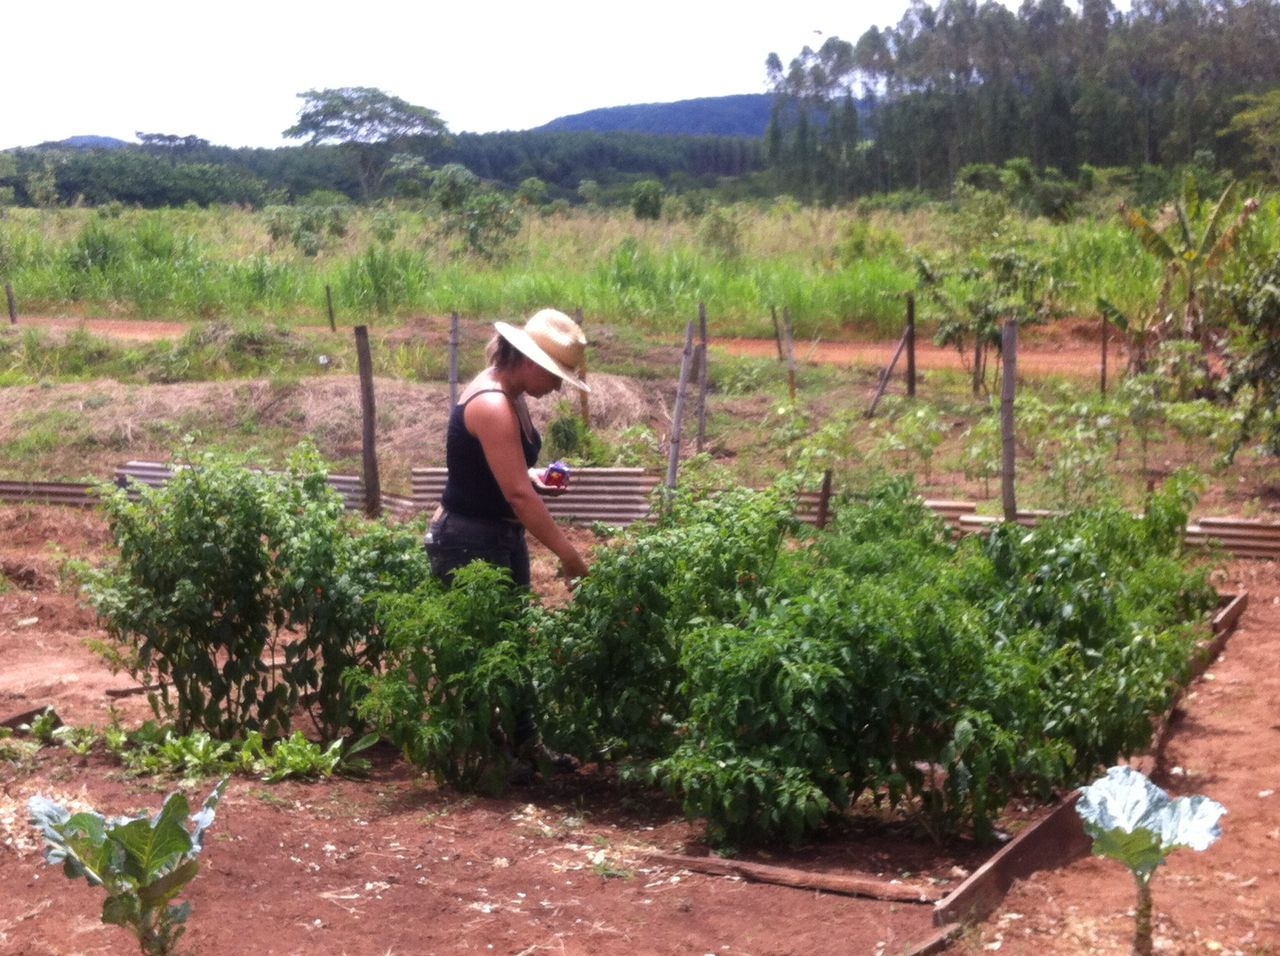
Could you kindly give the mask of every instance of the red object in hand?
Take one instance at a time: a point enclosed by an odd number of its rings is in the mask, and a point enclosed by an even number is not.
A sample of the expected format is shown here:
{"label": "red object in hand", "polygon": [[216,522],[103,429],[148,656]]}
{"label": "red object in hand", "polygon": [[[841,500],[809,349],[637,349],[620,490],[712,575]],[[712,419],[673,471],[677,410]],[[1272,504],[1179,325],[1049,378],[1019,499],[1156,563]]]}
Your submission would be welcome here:
{"label": "red object in hand", "polygon": [[567,487],[569,480],[569,467],[561,461],[555,461],[548,465],[542,475],[542,482],[549,487],[563,488]]}

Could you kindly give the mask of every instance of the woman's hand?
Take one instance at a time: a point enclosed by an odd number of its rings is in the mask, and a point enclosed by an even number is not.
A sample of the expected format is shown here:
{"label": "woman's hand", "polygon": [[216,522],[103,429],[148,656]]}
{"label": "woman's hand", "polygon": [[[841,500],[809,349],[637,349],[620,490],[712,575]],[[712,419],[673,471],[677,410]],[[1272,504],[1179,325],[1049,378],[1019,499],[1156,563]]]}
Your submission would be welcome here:
{"label": "woman's hand", "polygon": [[567,585],[571,590],[575,588],[579,579],[585,576],[588,572],[588,566],[581,556],[575,551],[569,556],[561,559],[561,570]]}
{"label": "woman's hand", "polygon": [[529,478],[535,490],[541,495],[547,497],[558,497],[564,494],[568,490],[566,486],[562,485],[548,485],[542,480],[543,469],[535,467],[528,469]]}

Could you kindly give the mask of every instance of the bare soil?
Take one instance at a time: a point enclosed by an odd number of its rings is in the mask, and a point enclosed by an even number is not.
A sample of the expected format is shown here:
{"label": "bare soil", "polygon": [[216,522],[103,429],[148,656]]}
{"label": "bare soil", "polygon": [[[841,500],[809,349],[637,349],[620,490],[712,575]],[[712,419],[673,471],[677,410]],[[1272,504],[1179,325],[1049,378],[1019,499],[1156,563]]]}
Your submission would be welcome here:
{"label": "bare soil", "polygon": [[[186,942],[197,953],[345,953],[354,956],[459,952],[815,954],[900,952],[932,934],[930,907],[828,894],[697,874],[654,859],[654,853],[706,854],[699,832],[662,793],[624,788],[594,766],[513,790],[502,800],[466,796],[435,786],[389,751],[379,751],[371,779],[269,785],[241,776],[232,781],[209,836],[203,868],[188,895],[194,907]],[[84,643],[103,636],[92,616],[60,582],[60,554],[100,559],[109,542],[97,515],[59,507],[0,507],[0,562],[7,586],[0,595],[0,719],[51,704],[66,723],[103,727],[114,705],[127,726],[149,716],[141,696],[108,697],[132,683],[125,674],[112,674]],[[71,806],[115,813],[157,807],[175,782],[128,778],[107,756],[79,757],[62,748],[46,748],[28,762],[0,766],[0,953],[28,956],[136,953],[125,931],[100,924],[101,891],[68,880],[41,860],[36,832],[26,823],[26,800],[38,792]],[[853,825],[824,842],[753,857],[776,865],[952,887],[992,852],[963,841],[942,847],[893,822],[877,829]],[[552,600],[565,597],[548,553],[536,553],[535,586]],[[182,786],[194,803],[212,784],[206,781]],[[592,542],[588,531],[572,530],[585,548]]]}
{"label": "bare soil", "polygon": [[[197,953],[345,953],[353,956],[455,952],[832,954],[901,953],[933,934],[929,906],[868,900],[692,873],[654,858],[656,852],[705,853],[698,828],[660,793],[625,789],[596,767],[537,783],[498,800],[464,796],[436,787],[389,752],[376,752],[372,778],[268,785],[244,776],[233,780],[210,835],[203,870],[188,894],[194,909],[185,943]],[[1223,838],[1206,852],[1177,851],[1155,877],[1156,951],[1164,953],[1280,954],[1280,584],[1275,562],[1233,561],[1218,574],[1222,591],[1249,590],[1251,603],[1220,659],[1181,699],[1162,755],[1135,761],[1173,795],[1205,793],[1227,806]],[[101,558],[110,542],[98,515],[66,508],[0,505],[0,719],[50,704],[70,724],[104,726],[113,706],[127,725],[149,716],[141,696],[107,696],[130,685],[85,647],[102,632],[61,580],[62,557]],[[112,813],[157,807],[174,782],[127,778],[108,759],[48,747],[27,763],[0,762],[0,951],[21,956],[136,953],[124,931],[99,923],[100,894],[43,863],[24,805],[34,792]],[[1113,861],[1088,858],[1016,884],[996,913],[953,943],[955,952],[1057,955],[1129,952],[1134,892],[1129,873]],[[818,842],[749,858],[790,867],[954,887],[993,852],[961,841],[939,848],[901,822],[853,822]],[[1042,352],[1065,374],[1096,375],[1099,351],[1086,328],[1028,346],[1020,356],[1025,371]],[[798,359],[884,364],[893,345],[841,346],[798,344]],[[224,403],[270,419],[275,394],[266,383],[240,383]],[[87,321],[97,335],[180,335],[179,323]],[[535,588],[549,600],[567,599],[546,552],[535,551]],[[1276,478],[1252,475],[1244,498],[1213,488],[1206,512],[1231,508]],[[438,423],[424,419],[405,443],[405,460],[439,436]],[[161,413],[148,391],[134,399],[139,430]],[[619,398],[632,415],[653,415],[640,396]],[[213,412],[219,397],[194,391],[185,399]],[[1005,824],[1011,833],[1034,816],[1013,807]],[[127,442],[100,453],[117,460],[138,447]],[[732,346],[773,354],[768,341]],[[183,787],[198,800],[210,782]],[[413,396],[406,395],[403,416],[415,419]],[[574,530],[585,549],[593,542],[587,531]],[[358,431],[339,421],[334,434]],[[920,351],[921,368],[936,359]]]}
{"label": "bare soil", "polygon": [[[188,893],[194,907],[186,942],[197,953],[345,953],[354,956],[454,952],[834,954],[903,952],[933,935],[930,906],[870,900],[697,874],[654,858],[655,853],[706,854],[699,829],[660,793],[626,789],[594,767],[515,790],[502,800],[465,796],[435,786],[389,752],[381,751],[371,779],[267,784],[243,776],[233,780],[213,828],[202,873]],[[1222,589],[1250,591],[1251,604],[1217,664],[1183,698],[1162,758],[1141,763],[1172,794],[1206,793],[1228,806],[1223,839],[1204,853],[1179,851],[1155,879],[1158,953],[1274,953],[1280,945],[1280,777],[1274,757],[1280,742],[1280,577],[1272,562],[1236,561],[1220,572]],[[106,692],[130,687],[126,674],[112,674],[84,643],[103,634],[60,579],[62,556],[101,559],[110,543],[97,514],[59,507],[0,507],[0,719],[50,704],[71,724],[104,726],[113,706],[127,725],[149,716],[141,696],[109,697]],[[48,747],[25,764],[0,763],[0,951],[26,956],[135,953],[125,932],[99,923],[100,894],[41,862],[35,831],[25,823],[25,800],[37,792],[71,805],[120,812],[157,807],[175,782],[128,778],[108,759]],[[1017,884],[997,913],[953,944],[956,951],[1038,954],[1127,953],[1134,891],[1126,870],[1109,860],[1086,859]],[[901,822],[853,822],[817,842],[746,859],[821,872],[919,882],[950,890],[994,852],[960,841],[939,847]],[[548,553],[535,555],[535,587],[554,601],[565,599]],[[208,789],[207,781],[183,786],[194,801]],[[1032,818],[1012,809],[1010,831]],[[590,533],[575,528],[581,546],[591,547]]]}

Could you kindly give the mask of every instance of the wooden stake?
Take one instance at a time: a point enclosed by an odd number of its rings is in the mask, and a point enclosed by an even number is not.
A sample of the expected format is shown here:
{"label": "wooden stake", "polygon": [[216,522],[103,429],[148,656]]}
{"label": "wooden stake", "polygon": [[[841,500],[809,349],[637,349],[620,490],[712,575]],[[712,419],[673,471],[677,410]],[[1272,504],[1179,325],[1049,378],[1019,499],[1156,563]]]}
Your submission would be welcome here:
{"label": "wooden stake", "polygon": [[907,355],[906,377],[908,397],[915,397],[916,393],[915,315],[915,301],[913,293],[908,292],[906,297],[907,301],[907,311],[906,315],[907,329],[906,347]]}
{"label": "wooden stake", "polygon": [[362,456],[366,506],[365,510],[368,517],[378,517],[381,513],[381,496],[376,451],[376,414],[371,357],[367,327],[362,325],[354,327],[358,360],[362,421]]}
{"label": "wooden stake", "polygon": [[1002,489],[1002,499],[1004,519],[1009,522],[1015,521],[1017,514],[1015,487],[1015,458],[1014,411],[1016,380],[1017,324],[1012,318],[1004,323],[1002,337],[1003,376],[1001,385]]}
{"label": "wooden stake", "polygon": [[925,903],[941,901],[946,894],[938,887],[916,882],[892,881],[872,878],[795,869],[710,856],[698,857],[666,853],[655,853],[648,858],[657,863],[704,874],[732,876],[748,881],[766,883],[825,893],[831,893],[907,903]]}
{"label": "wooden stake", "polygon": [[777,348],[779,361],[783,362],[785,359],[782,341],[782,336],[778,320],[776,305],[770,307],[772,321],[775,334],[775,340]]}
{"label": "wooden stake", "polygon": [[[580,416],[584,425],[590,426],[590,417],[589,392],[578,390]],[[580,306],[575,311],[574,316],[575,322],[581,327],[583,323],[583,311]],[[583,363],[580,371],[582,380],[586,382],[586,361],[584,356]]]}
{"label": "wooden stake", "polygon": [[816,524],[819,529],[825,528],[829,518],[831,491],[832,493],[832,469],[826,469],[824,473],[818,504]]}
{"label": "wooden stake", "polygon": [[9,316],[11,324],[17,324],[17,317],[16,302],[11,283],[5,283],[4,287],[6,296]]}
{"label": "wooden stake", "polygon": [[331,331],[336,331],[335,312],[333,302],[331,287],[326,284],[325,289],[328,319],[330,325]]}
{"label": "wooden stake", "polygon": [[1104,313],[1101,318],[1101,362],[1100,395],[1105,396],[1107,392],[1108,350],[1109,321]]}
{"label": "wooden stake", "polygon": [[691,319],[687,325],[673,416],[666,487],[669,491],[675,489],[681,437],[681,422],[687,386],[690,375],[693,349],[693,332],[694,324]]}
{"label": "wooden stake", "polygon": [[705,439],[706,423],[706,401],[708,386],[708,336],[705,303],[699,303],[699,328],[700,342],[697,352],[698,388],[696,447],[698,453],[702,452]]}
{"label": "wooden stake", "polygon": [[788,307],[783,307],[783,334],[790,401],[794,403],[796,396],[796,386],[791,321]]}
{"label": "wooden stake", "polygon": [[448,354],[448,364],[450,409],[457,404],[459,380],[458,373],[459,317],[455,310],[451,315]]}
{"label": "wooden stake", "polygon": [[886,389],[894,368],[907,342],[908,332],[904,333],[900,339],[891,358],[890,362],[882,372],[878,383],[877,390],[864,417],[871,418],[874,414],[876,408]]}

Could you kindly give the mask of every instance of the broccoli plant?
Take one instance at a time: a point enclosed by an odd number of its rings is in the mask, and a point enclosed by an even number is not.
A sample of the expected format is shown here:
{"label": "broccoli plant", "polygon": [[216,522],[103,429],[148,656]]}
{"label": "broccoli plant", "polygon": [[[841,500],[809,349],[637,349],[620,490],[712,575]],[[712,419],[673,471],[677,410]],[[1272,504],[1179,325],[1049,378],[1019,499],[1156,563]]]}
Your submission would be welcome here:
{"label": "broccoli plant", "polygon": [[1181,797],[1172,800],[1140,772],[1128,766],[1114,766],[1103,777],[1082,789],[1076,808],[1093,843],[1094,854],[1113,858],[1125,864],[1132,872],[1136,882],[1138,898],[1133,953],[1148,956],[1152,953],[1152,901],[1150,881],[1156,869],[1174,849],[1185,846],[1202,852],[1222,834],[1218,820],[1227,811],[1222,805],[1205,796]]}
{"label": "broccoli plant", "polygon": [[[168,956],[174,952],[190,910],[190,902],[171,903],[198,872],[204,831],[214,821],[215,809],[228,781],[223,777],[195,814],[190,814],[187,799],[177,792],[170,795],[157,815],[106,817],[90,810],[73,814],[44,797],[34,796],[27,802],[32,824],[40,829],[47,843],[45,858],[51,864],[61,863],[68,878],[84,877],[91,886],[102,886],[108,895],[102,910],[102,922],[128,928],[136,935],[143,956]],[[190,831],[184,824],[189,815],[194,825]]]}

